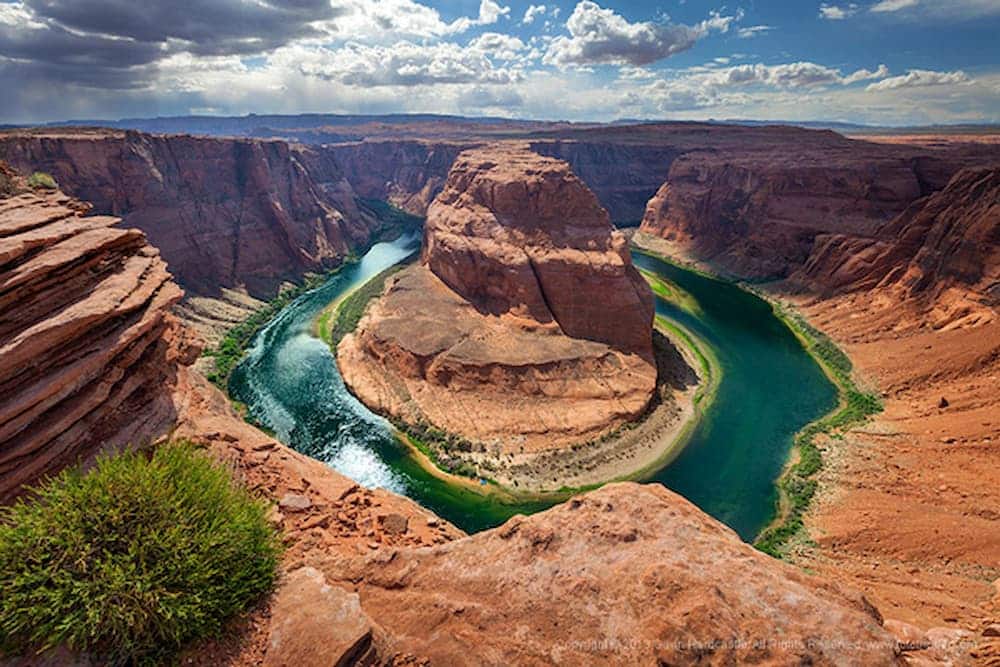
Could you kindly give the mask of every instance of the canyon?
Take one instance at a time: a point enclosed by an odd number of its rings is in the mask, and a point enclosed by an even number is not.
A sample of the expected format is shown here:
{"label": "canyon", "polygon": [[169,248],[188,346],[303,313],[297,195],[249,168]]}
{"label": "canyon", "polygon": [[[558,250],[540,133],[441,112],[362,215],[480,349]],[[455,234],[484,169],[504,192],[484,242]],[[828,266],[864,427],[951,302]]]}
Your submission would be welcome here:
{"label": "canyon", "polygon": [[[392,136],[364,131],[330,144],[298,145],[277,140],[203,138],[105,130],[21,130],[0,134],[0,155],[22,171],[48,170],[71,196],[94,201],[94,215],[80,216],[88,207],[54,191],[20,194],[0,202],[3,349],[3,481],[5,498],[23,483],[110,445],[177,435],[208,445],[277,505],[276,519],[289,536],[288,581],[301,597],[330,585],[365,614],[350,648],[371,651],[385,662],[412,657],[461,663],[481,649],[495,662],[627,662],[658,658],[670,664],[758,659],[777,663],[870,664],[990,661],[1000,656],[999,642],[981,636],[1000,613],[999,564],[997,376],[998,154],[995,145],[962,141],[872,144],[823,131],[680,123],[626,127],[516,127],[508,130],[395,128]],[[744,280],[793,306],[846,350],[860,379],[881,391],[886,411],[867,425],[824,443],[818,495],[805,519],[807,536],[787,557],[819,577],[757,554],[728,530],[667,490],[630,484],[614,485],[491,531],[469,537],[403,497],[362,487],[243,423],[222,395],[189,366],[198,350],[188,323],[176,321],[170,305],[182,297],[166,270],[189,292],[178,314],[201,297],[239,301],[228,289],[248,298],[233,320],[288,281],[334,267],[384,233],[364,199],[381,199],[430,218],[429,233],[454,245],[455,229],[435,226],[434,197],[449,197],[448,172],[460,152],[499,140],[501,155],[517,146],[567,162],[618,224],[637,221],[660,252]],[[289,662],[307,660],[310,647],[270,641],[288,606],[270,602],[226,641],[194,648],[190,659],[201,664],[258,664],[270,652]],[[436,293],[478,294],[466,271],[447,279],[425,268],[412,285]],[[758,639],[773,626],[782,628],[791,642],[756,653],[734,639]],[[616,332],[588,331],[606,347],[643,357],[645,341],[615,340]],[[441,307],[483,317],[466,299]],[[299,618],[301,633],[323,631]],[[651,599],[662,614],[644,613]],[[71,440],[51,435],[68,427]]]}
{"label": "canyon", "polygon": [[[670,491],[628,484],[612,486],[554,510],[514,521],[496,530],[468,537],[409,500],[385,491],[364,489],[319,462],[293,451],[241,420],[224,395],[190,367],[193,354],[165,308],[181,295],[143,235],[106,216],[80,216],[88,208],[56,191],[34,191],[3,199],[0,220],[6,241],[4,282],[19,292],[6,291],[2,321],[16,328],[3,347],[4,372],[17,371],[17,382],[6,386],[3,408],[31,438],[32,451],[2,478],[8,491],[32,474],[91,457],[118,442],[155,443],[167,438],[186,439],[208,448],[249,486],[275,502],[270,520],[283,530],[287,547],[283,580],[275,596],[235,623],[226,636],[189,648],[183,664],[317,664],[335,661],[398,664],[431,659],[463,665],[480,649],[483,660],[498,662],[598,660],[622,664],[656,655],[678,663],[751,657],[785,662],[816,661],[822,664],[892,664],[899,648],[876,611],[858,595],[804,575],[753,550],[731,532]],[[122,385],[133,392],[87,384],[85,369],[113,383],[123,363],[135,362]],[[560,564],[582,558],[590,562],[572,582],[558,575]],[[77,660],[59,653],[5,661],[17,665]],[[527,616],[494,613],[487,605],[517,599]],[[424,644],[427,621],[457,639]],[[593,601],[568,616],[565,601],[585,590]],[[616,570],[595,566],[594,549],[615,553]],[[635,615],[633,602],[655,599],[660,613]],[[72,441],[48,441],[40,437],[68,425]],[[511,563],[474,574],[463,563]],[[170,416],[159,420],[152,399],[162,399]],[[454,587],[445,603],[440,594],[442,576]],[[85,420],[69,421],[83,404],[92,410]],[[131,430],[127,441],[117,438],[122,416]],[[602,628],[610,643],[592,643],[595,628]],[[775,626],[783,631],[780,645],[767,643]],[[719,624],[719,600],[729,606],[725,621]],[[406,616],[393,595],[408,596]],[[53,412],[39,408],[44,401],[60,401]],[[565,590],[565,596],[539,595],[546,590]],[[642,578],[623,577],[622,573],[643,571]],[[653,566],[654,554],[671,554]],[[528,632],[512,632],[511,621]],[[449,574],[458,566],[467,576]],[[540,569],[528,561],[551,564]]]}

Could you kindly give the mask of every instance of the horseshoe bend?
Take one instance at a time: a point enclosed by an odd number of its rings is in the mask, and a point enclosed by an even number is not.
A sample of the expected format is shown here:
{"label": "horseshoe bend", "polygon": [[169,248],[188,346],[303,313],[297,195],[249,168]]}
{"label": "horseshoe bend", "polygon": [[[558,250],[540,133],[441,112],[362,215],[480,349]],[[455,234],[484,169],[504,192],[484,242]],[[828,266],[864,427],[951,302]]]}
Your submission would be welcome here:
{"label": "horseshoe bend", "polygon": [[[685,123],[587,125],[462,119],[258,117],[211,121],[155,119],[145,128],[29,128],[0,132],[0,462],[1,664],[125,664],[129,659],[203,665],[465,664],[992,664],[1000,654],[997,417],[1000,158],[993,136],[847,138],[826,130]],[[99,632],[107,621],[149,613],[174,635],[135,625],[125,649],[111,633],[94,642],[52,630],[53,613],[78,619],[60,626]],[[199,619],[178,630],[169,609]],[[196,134],[156,133],[175,122]],[[201,607],[217,596],[239,605]]]}
{"label": "horseshoe bend", "polygon": [[[540,156],[523,147],[499,146],[460,153],[439,196],[429,206],[419,262],[388,279],[385,293],[369,307],[355,332],[346,336],[337,347],[337,361],[348,387],[370,407],[425,435],[436,430],[435,457],[456,458],[504,484],[528,491],[587,485],[622,477],[648,466],[672,446],[691,410],[692,390],[682,382],[679,391],[667,385],[667,375],[697,385],[696,373],[666,338],[658,334],[658,351],[653,346],[653,293],[631,262],[626,237],[612,228],[608,214],[565,162]],[[656,424],[639,424],[642,433],[614,434],[648,415]],[[447,447],[449,436],[462,442]],[[657,359],[664,377],[658,382]]]}

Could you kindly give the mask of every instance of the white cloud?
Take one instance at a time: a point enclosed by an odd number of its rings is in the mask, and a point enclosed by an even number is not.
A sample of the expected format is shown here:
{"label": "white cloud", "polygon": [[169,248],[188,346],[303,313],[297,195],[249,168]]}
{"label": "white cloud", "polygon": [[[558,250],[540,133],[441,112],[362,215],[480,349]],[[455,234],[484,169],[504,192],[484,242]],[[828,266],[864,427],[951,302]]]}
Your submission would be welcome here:
{"label": "white cloud", "polygon": [[866,90],[871,91],[890,90],[904,88],[935,86],[964,83],[971,80],[966,73],[960,70],[947,72],[913,69],[902,75],[888,78],[869,85]]}
{"label": "white cloud", "polygon": [[775,28],[773,26],[765,25],[757,25],[739,28],[737,32],[738,37],[745,39],[751,38],[769,32]]}
{"label": "white cloud", "polygon": [[712,11],[709,18],[702,21],[697,25],[697,31],[700,37],[705,35],[712,31],[717,31],[723,33],[727,33],[732,24],[739,21],[743,18],[744,14],[742,9],[738,9],[735,15],[723,15],[718,11]]}
{"label": "white cloud", "polygon": [[522,21],[523,24],[532,24],[536,17],[544,16],[547,9],[546,5],[542,4],[540,5],[530,5],[524,14]]}
{"label": "white cloud", "polygon": [[490,25],[496,23],[500,17],[508,17],[511,11],[509,7],[500,5],[494,0],[481,0],[479,11],[478,23],[481,25]]}
{"label": "white cloud", "polygon": [[483,51],[476,48],[464,48],[452,43],[441,43],[425,45],[402,41],[388,47],[349,43],[340,48],[310,47],[298,45],[277,51],[270,59],[271,63],[285,69],[294,69],[304,75],[361,87],[388,86],[419,86],[440,84],[478,83],[505,84],[514,83],[523,77],[519,69],[495,66]]}
{"label": "white cloud", "polygon": [[433,38],[463,33],[474,27],[494,24],[502,17],[509,16],[511,9],[493,0],[481,0],[477,17],[461,17],[449,23],[443,20],[437,10],[414,0],[332,0],[333,4],[344,9],[345,15],[323,25],[333,38],[345,40],[356,40],[363,39],[368,42],[389,43],[403,37]]}
{"label": "white cloud", "polygon": [[854,14],[858,11],[858,5],[854,3],[843,6],[824,3],[820,5],[820,18],[828,20],[843,20]]}
{"label": "white cloud", "polygon": [[514,36],[492,32],[486,32],[469,42],[468,48],[480,51],[491,57],[506,61],[518,59],[523,51],[527,48],[523,41]]}
{"label": "white cloud", "polygon": [[696,26],[663,23],[643,22],[631,23],[611,9],[606,9],[591,0],[583,0],[577,4],[566,25],[571,36],[560,36],[553,40],[544,57],[544,63],[559,66],[601,64],[626,64],[638,66],[646,65],[691,48],[697,40],[712,31],[726,32],[732,23],[740,18],[742,13],[732,16],[723,16],[716,12]]}
{"label": "white cloud", "polygon": [[860,69],[849,75],[843,78],[842,82],[846,85],[868,80],[872,80],[883,79],[889,75],[889,68],[884,64],[880,64],[875,71],[870,71],[866,69]]}
{"label": "white cloud", "polygon": [[881,0],[874,4],[870,9],[871,12],[880,13],[894,12],[911,7],[916,6],[919,2],[919,0]]}
{"label": "white cloud", "polygon": [[510,7],[501,5],[494,0],[481,0],[479,9],[478,18],[472,19],[465,17],[460,18],[449,24],[447,32],[452,33],[461,33],[466,31],[475,26],[482,26],[495,24],[502,17],[508,17],[511,11]]}
{"label": "white cloud", "polygon": [[862,69],[845,76],[837,69],[810,62],[796,62],[778,65],[746,64],[716,70],[705,79],[704,84],[715,87],[742,87],[754,85],[761,85],[788,89],[837,84],[848,85],[862,81],[887,76],[889,72],[885,65],[880,65],[875,72]]}

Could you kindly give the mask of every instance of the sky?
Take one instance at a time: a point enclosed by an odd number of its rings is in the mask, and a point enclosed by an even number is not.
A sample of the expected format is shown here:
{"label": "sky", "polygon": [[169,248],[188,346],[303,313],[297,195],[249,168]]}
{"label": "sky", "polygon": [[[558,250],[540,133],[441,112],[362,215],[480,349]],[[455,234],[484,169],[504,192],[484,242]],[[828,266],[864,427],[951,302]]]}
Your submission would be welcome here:
{"label": "sky", "polygon": [[859,0],[855,2],[650,0],[233,0],[0,0],[0,123],[33,123],[75,118],[104,119],[192,114],[239,115],[250,113],[439,113],[552,120],[693,119],[821,120],[886,125],[1000,122],[1000,0]]}

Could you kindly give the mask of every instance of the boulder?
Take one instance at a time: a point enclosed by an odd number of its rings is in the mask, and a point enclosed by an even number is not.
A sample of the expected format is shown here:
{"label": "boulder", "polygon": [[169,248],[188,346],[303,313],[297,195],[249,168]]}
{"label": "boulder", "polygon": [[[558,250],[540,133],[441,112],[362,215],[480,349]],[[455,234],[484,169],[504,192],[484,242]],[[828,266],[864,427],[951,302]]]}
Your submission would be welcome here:
{"label": "boulder", "polygon": [[517,516],[498,528],[429,549],[400,550],[388,555],[377,552],[342,563],[332,575],[357,588],[367,614],[383,629],[394,652],[424,657],[432,664],[461,665],[504,664],[701,665],[745,664],[896,665],[896,639],[883,628],[880,615],[864,598],[760,553],[740,540],[735,533],[661,485],[610,484],[544,512],[527,517]]}
{"label": "boulder", "polygon": [[343,667],[354,664],[371,649],[372,631],[371,622],[361,608],[358,596],[342,588],[328,585],[323,573],[311,567],[302,567],[288,574],[276,593],[271,615],[270,634],[263,663],[264,667]]}

